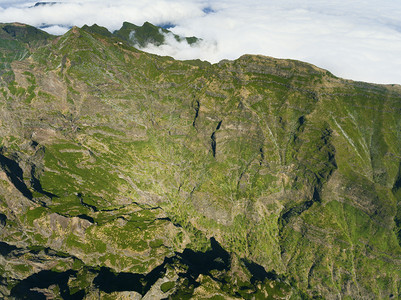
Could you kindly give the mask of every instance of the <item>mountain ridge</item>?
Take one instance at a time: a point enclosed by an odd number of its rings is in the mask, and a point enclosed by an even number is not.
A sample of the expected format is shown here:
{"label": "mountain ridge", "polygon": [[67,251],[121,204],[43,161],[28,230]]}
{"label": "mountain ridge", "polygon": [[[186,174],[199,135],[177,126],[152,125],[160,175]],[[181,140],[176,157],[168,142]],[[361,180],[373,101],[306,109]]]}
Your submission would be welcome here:
{"label": "mountain ridge", "polygon": [[[74,291],[89,299],[98,291],[105,297],[117,298],[121,288],[99,290],[100,273],[91,269],[101,267],[124,273],[146,274],[158,268],[167,257],[172,259],[156,289],[162,297],[193,297],[253,298],[258,297],[347,297],[385,298],[398,296],[401,254],[399,234],[401,217],[399,189],[400,157],[400,118],[401,93],[398,86],[370,84],[339,79],[327,71],[302,62],[249,55],[215,64],[179,61],[146,53],[106,36],[74,27],[68,33],[34,49],[29,57],[2,66],[9,75],[1,77],[1,181],[2,242],[10,245],[10,252],[3,254],[2,294],[14,296],[7,285],[19,286],[19,282],[42,270],[65,272],[70,279],[58,285],[66,298]],[[224,262],[202,272],[197,261],[174,260],[175,254],[191,251],[207,253],[213,248],[212,238],[226,250],[212,259]],[[57,289],[49,285],[36,292],[57,295]],[[174,282],[168,293],[161,293],[164,282]],[[47,247],[59,254],[49,259],[45,258]],[[29,255],[42,262],[38,266],[30,261]],[[183,276],[187,267],[196,269]],[[38,251],[23,252],[38,246]],[[14,250],[24,255],[10,255]]]}

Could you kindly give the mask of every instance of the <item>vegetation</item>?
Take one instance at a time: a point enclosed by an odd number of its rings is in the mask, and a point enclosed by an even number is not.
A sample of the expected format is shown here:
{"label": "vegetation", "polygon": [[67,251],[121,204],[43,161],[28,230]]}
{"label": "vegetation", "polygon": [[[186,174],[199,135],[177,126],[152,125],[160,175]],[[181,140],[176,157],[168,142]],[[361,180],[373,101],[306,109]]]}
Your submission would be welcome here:
{"label": "vegetation", "polygon": [[138,26],[128,22],[124,22],[122,27],[118,30],[112,34],[128,42],[132,45],[138,47],[145,47],[149,44],[159,46],[165,43],[167,33],[168,34],[172,34],[177,42],[184,42],[184,41],[190,45],[196,43],[200,40],[195,37],[188,37],[184,38],[177,35],[173,34],[168,30],[154,25],[146,21],[142,26]]}
{"label": "vegetation", "polygon": [[401,152],[401,90],[399,86],[385,86],[344,80],[312,65],[296,61],[245,55],[234,61],[223,61],[215,65],[198,61],[179,61],[142,52],[124,42],[133,30],[138,41],[162,43],[163,31],[147,22],[141,27],[126,22],[119,31],[112,33],[97,25],[76,27],[57,39],[24,25],[3,25],[0,29],[0,107],[0,241],[2,259],[0,287],[1,297],[38,297],[44,293],[56,298],[89,297],[118,298],[124,292],[158,297],[214,299],[317,298],[400,298],[401,224]]}

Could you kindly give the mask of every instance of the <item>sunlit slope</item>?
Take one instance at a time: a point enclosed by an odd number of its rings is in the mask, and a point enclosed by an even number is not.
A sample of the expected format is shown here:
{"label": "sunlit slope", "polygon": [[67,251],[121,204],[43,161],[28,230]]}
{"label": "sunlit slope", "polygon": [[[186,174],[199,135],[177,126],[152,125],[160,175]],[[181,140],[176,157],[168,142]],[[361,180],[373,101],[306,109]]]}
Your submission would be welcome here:
{"label": "sunlit slope", "polygon": [[[75,28],[48,44],[34,49],[29,57],[17,57],[12,63],[10,76],[2,76],[1,100],[1,218],[5,220],[0,239],[8,245],[28,249],[22,261],[3,254],[3,286],[18,286],[17,282],[42,270],[75,272],[75,283],[68,281],[69,295],[73,291],[90,295],[91,288],[104,274],[92,269],[101,266],[119,272],[146,274],[162,266],[167,270],[164,276],[176,284],[162,295],[178,295],[185,290],[188,297],[214,296],[251,298],[256,295],[305,296],[386,298],[399,296],[401,270],[401,191],[401,117],[401,90],[399,86],[385,86],[342,80],[321,69],[301,62],[246,55],[234,61],[225,61],[212,65],[198,61],[183,62],[138,51],[117,38]],[[213,237],[231,255],[229,259],[220,253],[221,266],[185,281],[177,269],[187,263],[188,257],[165,262],[183,251],[215,251],[208,239]],[[38,264],[31,259],[33,249],[51,250],[57,253]],[[259,278],[265,287],[258,287],[253,267],[256,263],[275,275]],[[125,289],[103,290],[107,294]]]}

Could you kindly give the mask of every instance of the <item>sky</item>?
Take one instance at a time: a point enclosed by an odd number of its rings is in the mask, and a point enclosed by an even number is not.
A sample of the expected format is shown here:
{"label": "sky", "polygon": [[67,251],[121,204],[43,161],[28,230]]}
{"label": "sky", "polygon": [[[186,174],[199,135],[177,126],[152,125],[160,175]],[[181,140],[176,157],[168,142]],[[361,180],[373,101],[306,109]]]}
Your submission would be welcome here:
{"label": "sky", "polygon": [[281,58],[289,58],[308,62],[328,70],[337,76],[349,79],[378,83],[392,83],[401,84],[401,0],[355,0],[351,1],[341,0],[131,0],[96,0],[59,0],[57,4],[36,6],[34,1],[14,0],[0,0],[0,22],[22,22],[38,27],[48,26],[43,29],[53,34],[63,34],[72,26],[79,26],[96,24],[106,27],[111,31],[119,29],[124,20],[141,26],[146,20],[157,25],[171,24],[175,26],[169,30],[183,36],[194,36],[202,38],[202,42],[194,46],[176,42],[171,36],[167,38],[167,44],[160,47],[149,46],[143,50],[162,55],[168,55],[178,59],[201,59],[215,63],[223,59],[235,59],[244,54],[259,54]]}

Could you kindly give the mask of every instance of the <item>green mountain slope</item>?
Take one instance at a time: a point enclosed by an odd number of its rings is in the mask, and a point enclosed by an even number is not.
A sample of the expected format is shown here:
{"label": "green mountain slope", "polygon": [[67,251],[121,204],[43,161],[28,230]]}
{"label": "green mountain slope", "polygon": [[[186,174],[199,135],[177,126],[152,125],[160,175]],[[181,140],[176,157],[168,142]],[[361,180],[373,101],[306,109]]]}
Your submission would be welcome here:
{"label": "green mountain slope", "polygon": [[34,27],[28,25],[17,23],[0,23],[0,75],[2,75],[2,79],[8,81],[13,80],[13,76],[12,72],[9,72],[11,67],[10,63],[16,60],[20,60],[28,56],[32,50],[51,41],[54,37]]}
{"label": "green mountain slope", "polygon": [[149,44],[152,44],[156,46],[159,46],[166,43],[166,35],[171,34],[177,42],[185,42],[191,45],[201,40],[195,37],[181,37],[164,28],[159,27],[152,24],[146,21],[142,26],[138,26],[128,22],[124,22],[122,27],[118,30],[113,33],[113,35],[122,39],[128,42],[133,46],[140,47],[145,47]]}
{"label": "green mountain slope", "polygon": [[[146,299],[194,299],[337,298],[398,298],[401,285],[401,170],[401,88],[342,80],[326,71],[302,62],[250,55],[212,65],[197,61],[186,62],[144,53],[131,47],[100,29],[93,26],[72,29],[63,36],[30,50],[30,55],[16,56],[9,65],[8,76],[1,76],[0,113],[0,240],[0,292],[3,296],[30,299],[49,296],[78,299],[117,298],[142,296]],[[15,38],[20,45],[26,45],[26,40]]]}

